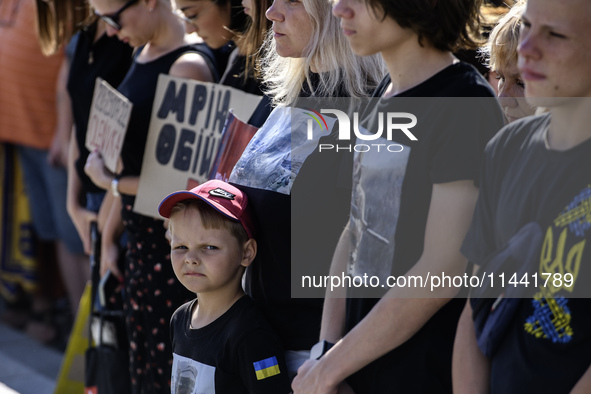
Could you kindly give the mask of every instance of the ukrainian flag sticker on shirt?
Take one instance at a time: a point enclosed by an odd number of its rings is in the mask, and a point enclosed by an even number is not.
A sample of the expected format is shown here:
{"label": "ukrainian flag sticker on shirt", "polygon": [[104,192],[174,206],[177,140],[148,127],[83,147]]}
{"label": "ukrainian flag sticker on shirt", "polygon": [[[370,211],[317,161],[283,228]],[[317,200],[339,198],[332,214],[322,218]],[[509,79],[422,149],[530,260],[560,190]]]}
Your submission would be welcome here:
{"label": "ukrainian flag sticker on shirt", "polygon": [[257,378],[257,380],[260,380],[277,375],[280,373],[278,362],[275,356],[259,361],[253,363]]}

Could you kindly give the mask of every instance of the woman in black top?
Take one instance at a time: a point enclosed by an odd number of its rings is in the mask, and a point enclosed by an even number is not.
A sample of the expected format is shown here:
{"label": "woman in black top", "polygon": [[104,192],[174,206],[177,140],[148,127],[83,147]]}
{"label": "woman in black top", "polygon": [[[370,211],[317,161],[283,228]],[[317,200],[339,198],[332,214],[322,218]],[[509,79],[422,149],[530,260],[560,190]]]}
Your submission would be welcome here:
{"label": "woman in black top", "polygon": [[105,191],[94,184],[86,174],[84,168],[89,152],[85,145],[86,136],[96,78],[100,77],[112,86],[117,87],[127,72],[132,61],[132,48],[115,37],[107,35],[105,31],[105,23],[98,18],[78,33],[76,46],[70,64],[70,70],[67,82],[67,87],[71,102],[74,127],[70,141],[68,160],[68,189],[67,208],[84,244],[86,252],[90,254],[90,222],[97,219],[97,214],[103,199]]}
{"label": "woman in black top", "polygon": [[130,368],[133,391],[137,393],[170,392],[169,381],[171,370],[172,356],[169,338],[169,323],[171,315],[177,307],[192,297],[177,281],[172,270],[169,257],[170,248],[164,236],[163,221],[134,213],[132,209],[137,191],[157,80],[160,73],[209,82],[214,82],[212,63],[204,49],[193,45],[187,40],[182,24],[174,14],[169,0],[131,0],[126,3],[120,0],[96,0],[91,2],[96,14],[107,23],[107,33],[138,49],[132,65],[118,90],[134,104],[121,153],[122,171],[116,176],[107,172],[98,153],[93,152],[88,158],[86,171],[97,186],[112,190],[110,212],[103,233],[101,260],[101,271],[110,270],[121,277],[116,265],[118,252],[117,239],[124,225],[128,239],[128,248],[123,278],[127,297],[125,301],[126,320],[130,345]]}
{"label": "woman in black top", "polygon": [[[327,269],[339,232],[345,224],[348,207],[348,180],[351,169],[350,155],[327,155],[309,152],[296,158],[292,157],[292,142],[306,130],[291,128],[291,107],[299,96],[334,97],[357,97],[367,95],[383,75],[382,62],[376,57],[361,58],[353,55],[339,32],[338,19],[331,14],[330,4],[321,0],[305,0],[301,2],[275,2],[266,12],[267,18],[272,21],[275,34],[267,36],[266,53],[262,68],[263,79],[276,107],[245,150],[231,174],[230,181],[246,193],[259,225],[258,242],[259,250],[251,269],[247,271],[247,291],[261,307],[287,350],[286,359],[291,376],[308,356],[308,351],[317,340],[322,306],[322,299],[293,299],[294,281],[300,282],[292,268],[299,270],[314,264],[323,274],[322,266]],[[335,137],[333,133],[322,137],[329,141]]]}
{"label": "woman in black top", "polygon": [[260,82],[251,70],[246,71],[247,56],[254,53],[246,53],[244,49],[235,44],[245,30],[248,18],[244,12],[240,0],[218,0],[214,1],[208,0],[178,0],[175,2],[179,17],[184,21],[187,33],[197,33],[214,52],[216,59],[221,84],[239,89],[252,94],[261,95]]}

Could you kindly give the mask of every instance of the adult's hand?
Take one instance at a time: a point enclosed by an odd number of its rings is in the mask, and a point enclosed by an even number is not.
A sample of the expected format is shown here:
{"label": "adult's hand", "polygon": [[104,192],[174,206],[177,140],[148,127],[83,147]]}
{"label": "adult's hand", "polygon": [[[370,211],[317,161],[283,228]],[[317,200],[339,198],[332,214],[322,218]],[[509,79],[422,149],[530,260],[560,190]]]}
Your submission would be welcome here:
{"label": "adult's hand", "polygon": [[89,154],[84,169],[85,173],[87,174],[94,184],[103,189],[108,190],[110,187],[111,182],[113,178],[112,174],[106,170],[103,159],[100,153],[96,150]]}
{"label": "adult's hand", "polygon": [[319,360],[308,360],[299,368],[296,376],[292,383],[293,394],[338,394],[338,384],[336,385],[332,383],[324,376],[322,376]]}
{"label": "adult's hand", "polygon": [[103,237],[101,244],[101,250],[100,273],[101,277],[105,275],[108,270],[120,280],[122,280],[123,276],[119,269],[117,264],[119,256],[119,247],[116,242],[107,238]]}
{"label": "adult's hand", "polygon": [[97,220],[97,214],[84,208],[79,207],[75,209],[68,209],[68,212],[77,231],[83,244],[84,249],[85,253],[89,255],[92,252],[90,230],[90,223]]}

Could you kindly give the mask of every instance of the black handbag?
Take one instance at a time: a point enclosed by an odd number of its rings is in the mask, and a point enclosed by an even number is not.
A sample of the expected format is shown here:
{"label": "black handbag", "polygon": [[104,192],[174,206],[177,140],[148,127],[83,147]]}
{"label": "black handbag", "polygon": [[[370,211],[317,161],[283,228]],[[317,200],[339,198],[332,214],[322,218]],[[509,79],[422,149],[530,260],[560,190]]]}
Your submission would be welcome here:
{"label": "black handbag", "polygon": [[[89,346],[85,354],[85,394],[118,394],[131,392],[130,384],[128,343],[125,329],[124,314],[122,309],[106,309],[104,305],[95,311],[96,294],[99,289],[100,265],[100,237],[95,221],[91,226],[92,250],[91,258],[92,280],[91,311],[89,319]],[[91,344],[94,336],[96,345]]]}
{"label": "black handbag", "polygon": [[[473,288],[470,301],[473,313],[473,319],[477,342],[479,348],[486,357],[492,357],[498,349],[524,298],[531,298],[537,289],[508,285],[504,287],[499,284],[498,274],[504,274],[507,279],[514,273],[517,278],[528,277],[538,269],[539,255],[543,241],[543,233],[539,223],[531,222],[523,226],[503,247],[498,249],[481,264],[481,271],[490,273],[489,280],[483,282],[481,286]],[[497,286],[493,286],[492,278],[497,277]]]}

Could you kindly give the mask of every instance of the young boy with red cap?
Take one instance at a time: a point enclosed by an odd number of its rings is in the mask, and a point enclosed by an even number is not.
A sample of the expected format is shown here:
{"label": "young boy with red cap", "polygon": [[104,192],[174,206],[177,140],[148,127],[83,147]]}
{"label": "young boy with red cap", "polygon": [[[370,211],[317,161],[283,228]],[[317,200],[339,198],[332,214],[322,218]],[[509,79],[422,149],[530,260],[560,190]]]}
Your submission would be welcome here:
{"label": "young boy with red cap", "polygon": [[178,191],[166,197],[159,206],[159,214],[170,219],[169,226],[171,234],[171,260],[176,277],[188,289],[197,294],[197,298],[181,306],[171,317],[171,339],[173,351],[173,359],[171,389],[176,393],[289,393],[290,387],[281,346],[277,338],[253,302],[243,291],[241,284],[245,268],[251,264],[257,252],[253,222],[247,206],[247,197],[238,189],[220,180],[211,180],[188,191]]}

